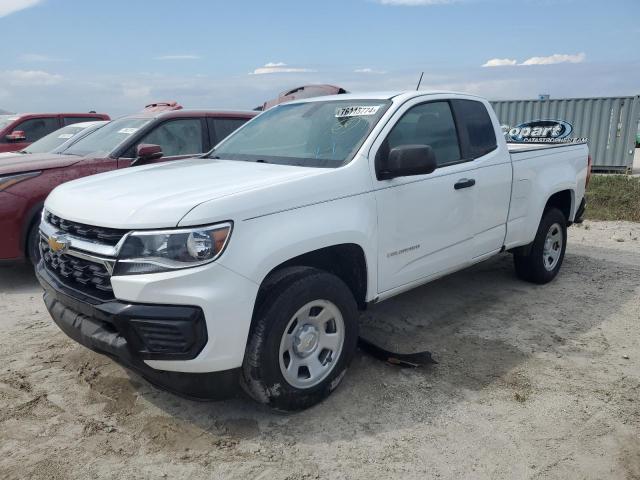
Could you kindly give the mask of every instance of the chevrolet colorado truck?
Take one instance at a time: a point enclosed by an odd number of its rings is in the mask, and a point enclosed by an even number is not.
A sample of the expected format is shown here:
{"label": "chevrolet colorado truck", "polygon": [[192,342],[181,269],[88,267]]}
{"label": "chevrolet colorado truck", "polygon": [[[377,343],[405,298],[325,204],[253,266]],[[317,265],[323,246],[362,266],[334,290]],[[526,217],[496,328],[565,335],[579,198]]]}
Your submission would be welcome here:
{"label": "chevrolet colorado truck", "polygon": [[40,228],[42,259],[37,268],[47,308],[56,323],[70,338],[135,370],[157,385],[194,397],[213,397],[239,382],[254,399],[281,410],[299,410],[319,402],[339,385],[355,352],[358,335],[358,310],[506,251],[512,252],[518,278],[541,284],[553,280],[562,264],[567,242],[566,227],[580,220],[590,165],[587,144],[520,146],[510,152],[490,103],[479,97],[457,93],[417,91],[405,93],[346,94],[313,98],[278,105],[245,124],[203,157],[118,171],[69,182],[55,189],[46,201]]}

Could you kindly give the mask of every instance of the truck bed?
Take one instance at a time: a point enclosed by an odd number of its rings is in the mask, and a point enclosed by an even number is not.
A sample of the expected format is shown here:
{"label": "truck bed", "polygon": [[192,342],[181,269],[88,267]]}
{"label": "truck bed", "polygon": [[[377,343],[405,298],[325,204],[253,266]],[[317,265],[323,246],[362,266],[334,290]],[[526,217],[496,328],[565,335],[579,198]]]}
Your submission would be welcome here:
{"label": "truck bed", "polygon": [[571,146],[582,145],[587,142],[565,143],[511,143],[507,142],[508,151],[511,153],[518,153],[525,152],[548,149],[566,147]]}

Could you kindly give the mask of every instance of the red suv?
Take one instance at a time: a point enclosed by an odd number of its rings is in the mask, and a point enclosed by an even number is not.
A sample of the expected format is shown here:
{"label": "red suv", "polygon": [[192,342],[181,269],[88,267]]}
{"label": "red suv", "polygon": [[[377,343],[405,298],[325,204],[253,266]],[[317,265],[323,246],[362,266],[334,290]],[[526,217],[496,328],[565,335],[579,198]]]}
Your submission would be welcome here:
{"label": "red suv", "polygon": [[148,162],[180,159],[195,156],[208,151],[225,137],[257,114],[257,112],[221,111],[194,111],[174,109],[170,111],[158,112],[156,108],[149,108],[143,113],[126,116],[112,121],[78,141],[61,154],[37,154],[0,162],[0,256],[0,260],[12,260],[28,257],[36,264],[39,258],[38,243],[38,226],[44,201],[53,188],[67,181],[90,175]]}
{"label": "red suv", "polygon": [[76,123],[82,122],[102,120],[110,120],[109,116],[105,114],[91,113],[60,113],[58,114],[30,114],[0,115],[0,152],[10,152],[22,150],[32,143],[38,140],[48,134],[62,127]]}

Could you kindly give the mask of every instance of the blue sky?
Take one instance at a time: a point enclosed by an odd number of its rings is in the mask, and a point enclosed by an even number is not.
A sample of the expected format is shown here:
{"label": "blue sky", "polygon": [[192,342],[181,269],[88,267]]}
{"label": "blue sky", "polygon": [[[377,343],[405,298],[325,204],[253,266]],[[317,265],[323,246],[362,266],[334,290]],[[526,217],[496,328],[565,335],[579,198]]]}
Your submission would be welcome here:
{"label": "blue sky", "polygon": [[152,1],[0,0],[0,41],[4,48],[0,70],[0,107],[12,111],[80,110],[95,109],[117,115],[139,110],[149,100],[175,99],[188,107],[252,108],[283,90],[307,83],[334,83],[353,91],[413,88],[421,71],[425,71],[424,88],[453,89],[476,93],[492,98],[534,98],[539,93],[549,93],[554,97],[640,94],[640,0],[390,0],[254,1],[156,0]]}

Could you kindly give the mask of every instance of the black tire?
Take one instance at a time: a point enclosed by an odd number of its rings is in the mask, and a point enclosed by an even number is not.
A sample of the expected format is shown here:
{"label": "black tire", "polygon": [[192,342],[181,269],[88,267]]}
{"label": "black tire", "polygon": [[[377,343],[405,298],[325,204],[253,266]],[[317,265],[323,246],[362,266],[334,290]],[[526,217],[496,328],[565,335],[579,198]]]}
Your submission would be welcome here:
{"label": "black tire", "polygon": [[[567,241],[567,234],[566,219],[563,213],[557,208],[549,208],[543,215],[538,228],[535,239],[529,247],[528,254],[514,254],[514,260],[515,270],[518,277],[523,280],[534,283],[541,284],[545,284],[553,280],[557,275],[561,267],[565,253]],[[544,252],[546,237],[553,225],[559,225],[562,240],[562,244],[559,249],[559,256],[555,265],[550,269],[545,266],[545,257]]]}
{"label": "black tire", "polygon": [[[283,411],[294,411],[311,407],[326,398],[338,385],[344,376],[356,350],[358,335],[358,314],[357,305],[351,291],[341,279],[324,271],[308,267],[290,267],[277,272],[265,282],[264,299],[255,313],[243,363],[241,383],[246,392],[257,401]],[[283,375],[280,365],[280,346],[285,330],[296,313],[304,306],[319,299],[331,302],[339,311],[342,316],[344,328],[342,348],[337,359],[330,360],[333,366],[328,376],[314,386],[306,388],[298,388],[287,381]]]}
{"label": "black tire", "polygon": [[28,232],[26,249],[26,253],[29,260],[35,267],[39,262],[41,257],[40,253],[39,244],[39,221],[34,221],[31,226]]}

